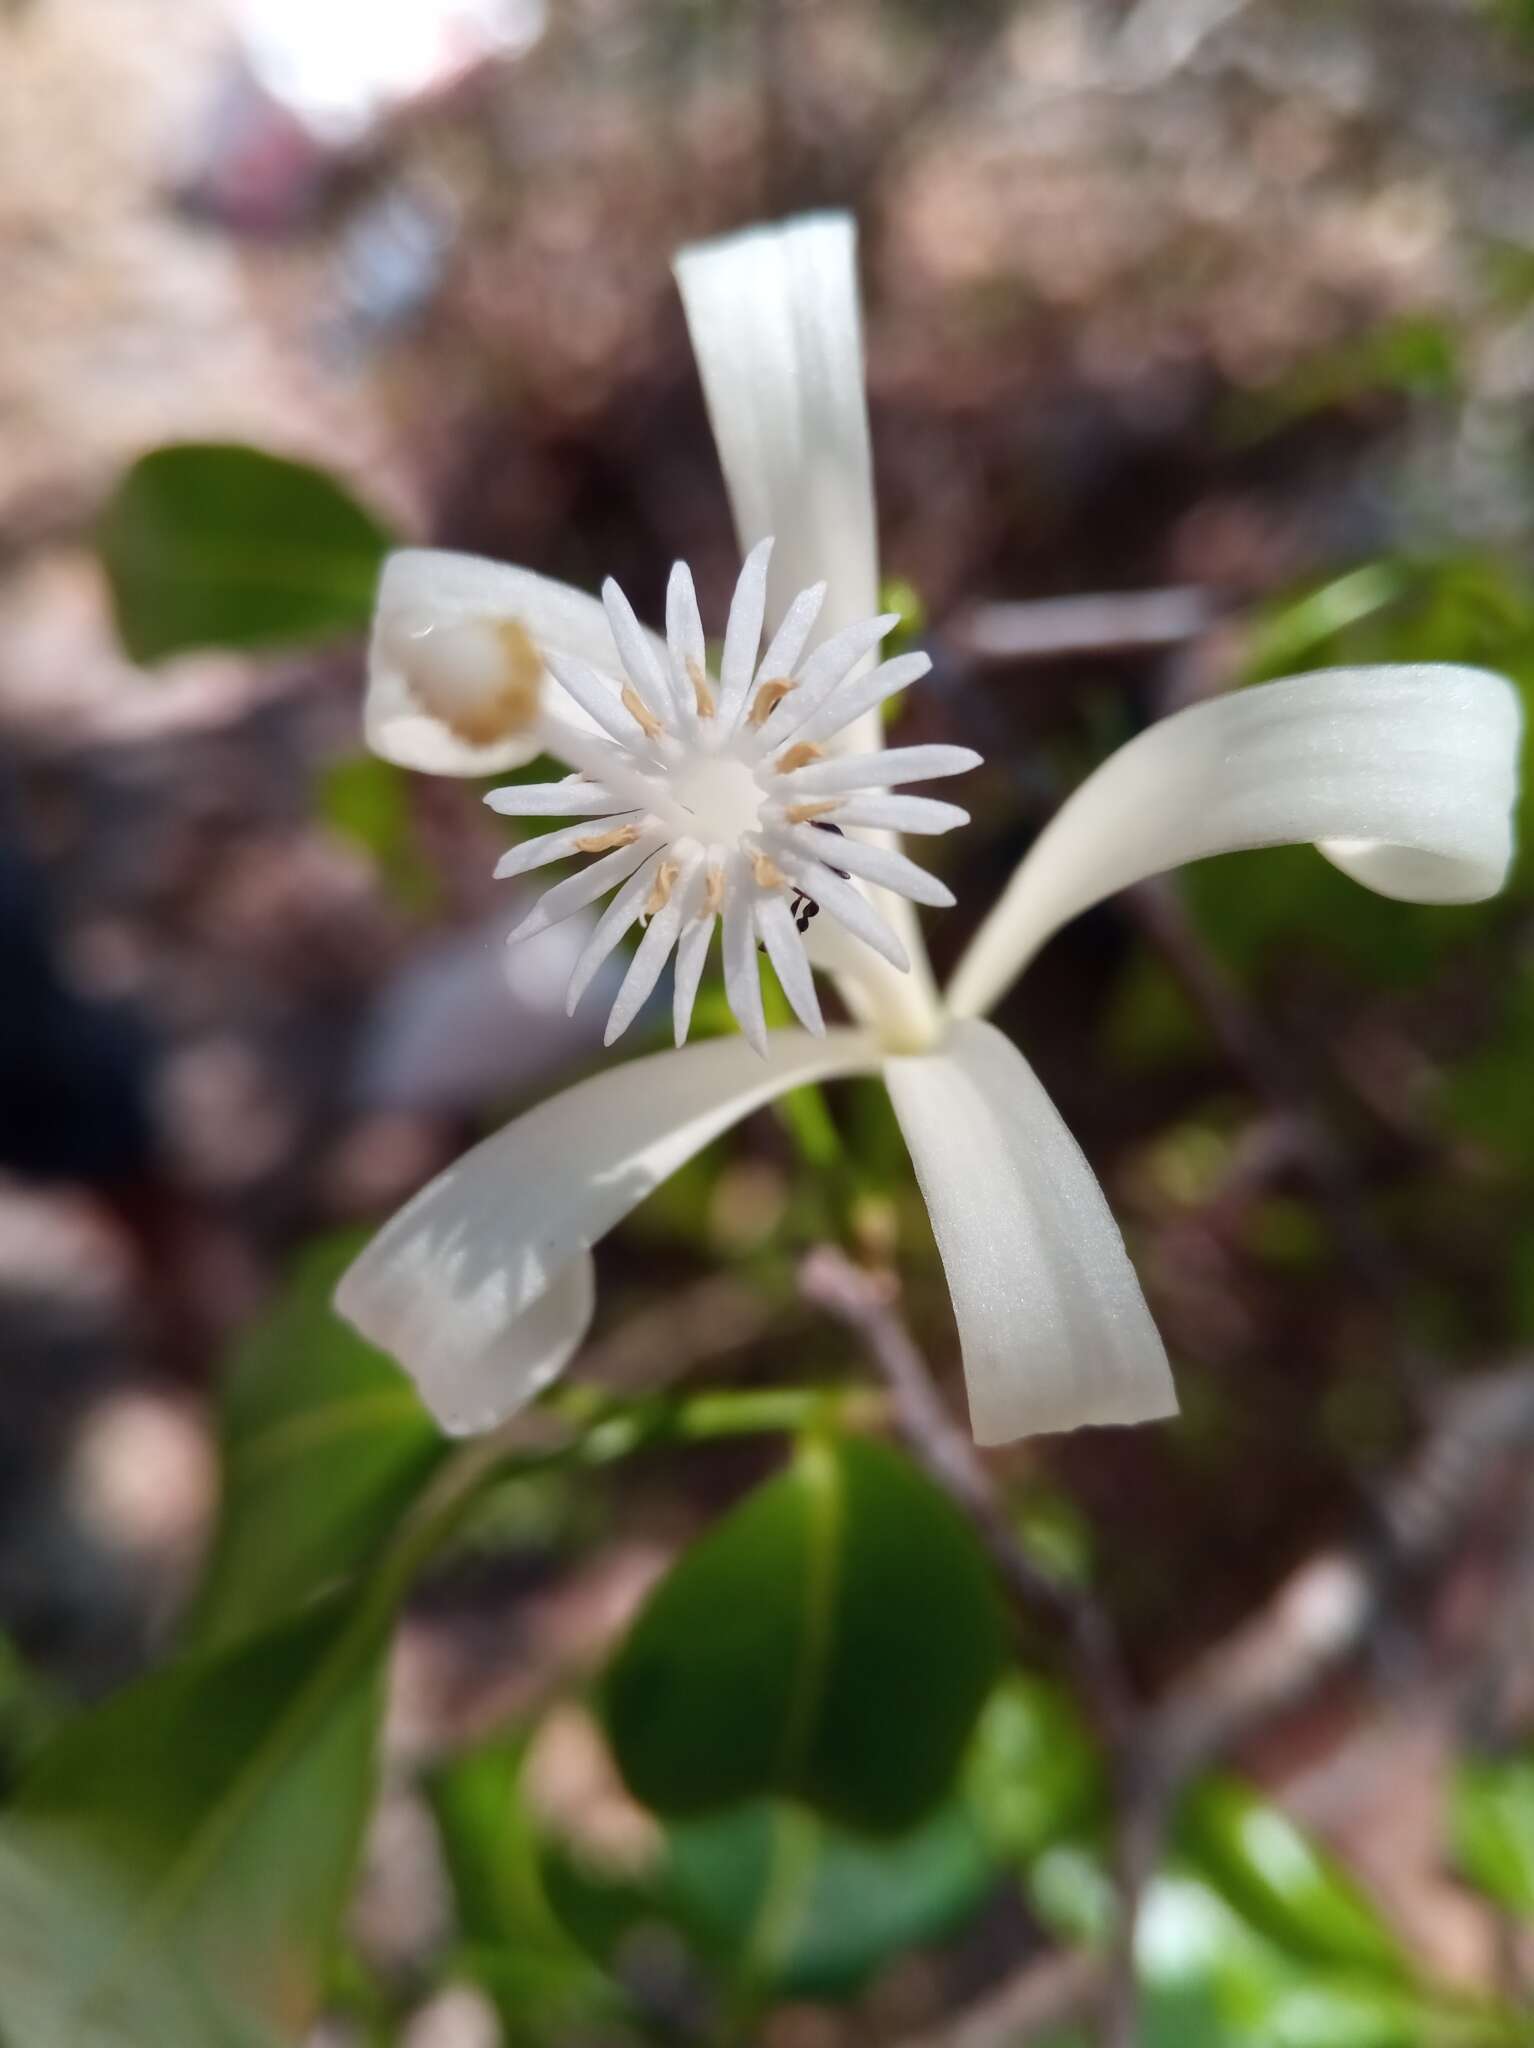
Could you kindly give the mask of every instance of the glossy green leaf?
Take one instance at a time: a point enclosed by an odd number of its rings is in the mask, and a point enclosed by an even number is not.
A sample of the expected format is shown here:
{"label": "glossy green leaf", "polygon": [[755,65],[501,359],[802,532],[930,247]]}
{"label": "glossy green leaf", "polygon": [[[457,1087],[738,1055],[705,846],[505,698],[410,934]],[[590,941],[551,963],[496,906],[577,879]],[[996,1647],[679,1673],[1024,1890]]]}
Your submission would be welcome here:
{"label": "glossy green leaf", "polygon": [[437,1823],[464,1948],[463,1965],[496,2004],[507,2043],[537,2042],[585,2017],[617,2015],[620,1999],[551,1910],[544,1888],[541,1841],[521,1797],[521,1774],[526,1741],[515,1737],[464,1755],[431,1776],[426,1787]]}
{"label": "glossy green leaf", "polygon": [[212,1988],[235,2014],[262,2015],[291,2036],[314,2016],[372,1793],[384,1642],[376,1609],[331,1602],[269,1634],[165,1667],[78,1719],[48,1746],[22,1785],[2,1840],[65,1899],[80,1895],[92,1910],[56,1937],[72,1958],[59,2016],[82,2037],[152,1989],[171,1967]]}
{"label": "glossy green leaf", "polygon": [[1406,1963],[1396,1939],[1367,1898],[1346,1873],[1282,1813],[1233,1779],[1207,1779],[1186,1801],[1179,1837],[1190,1859],[1255,1928],[1285,1950],[1310,1962],[1356,1966],[1387,1978],[1405,1975]]}
{"label": "glossy green leaf", "polygon": [[1464,1875],[1497,1904],[1519,1915],[1534,1915],[1534,1751],[1502,1759],[1473,1759],[1461,1763],[1452,1792],[1451,1832],[1455,1858]]}
{"label": "glossy green leaf", "polygon": [[760,1802],[671,1830],[661,1896],[669,1914],[697,1950],[742,1983],[782,1997],[837,1998],[855,1995],[882,1968],[908,1950],[942,1940],[974,1913],[990,1888],[995,1866],[970,1812],[954,1799],[903,1836],[871,1838],[828,1826],[803,1808],[781,1802]]}
{"label": "glossy green leaf", "polygon": [[300,1256],[278,1303],[237,1347],[219,1398],[224,1493],[213,1551],[192,1619],[192,1636],[202,1644],[221,1643],[268,1624],[368,1563],[447,1448],[402,1372],[333,1314],[330,1293],[359,1241],[350,1233],[314,1244]]}
{"label": "glossy green leaf", "polygon": [[855,1827],[895,1831],[909,1826],[935,1805],[951,1785],[974,1721],[1004,1659],[1005,1629],[997,1589],[975,1537],[956,1509],[892,1449],[867,1441],[816,1438],[803,1444],[789,1468],[752,1494],[684,1556],[647,1602],[608,1674],[605,1708],[615,1755],[634,1795],[663,1814],[685,1816],[771,1792],[799,1797],[825,1815]]}
{"label": "glossy green leaf", "polygon": [[366,627],[378,570],[391,541],[383,526],[322,470],[237,444],[184,443],[154,449],[129,468],[103,513],[98,538],[123,644],[135,660],[148,662],[197,647],[250,648],[313,643]]}

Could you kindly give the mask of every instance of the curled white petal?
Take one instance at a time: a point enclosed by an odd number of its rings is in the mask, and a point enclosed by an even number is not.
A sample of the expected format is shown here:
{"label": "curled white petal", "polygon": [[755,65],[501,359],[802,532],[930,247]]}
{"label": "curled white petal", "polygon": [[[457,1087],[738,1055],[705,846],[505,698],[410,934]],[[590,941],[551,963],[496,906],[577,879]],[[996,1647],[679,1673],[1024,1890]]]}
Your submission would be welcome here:
{"label": "curled white petal", "polygon": [[1108,759],[1067,801],[1025,858],[959,965],[947,998],[956,1015],[978,1015],[991,1007],[1042,944],[1068,919],[1129,883],[1210,854],[1279,844],[1313,842],[1340,868],[1379,893],[1415,901],[1453,904],[1481,900],[1501,888],[1512,856],[1520,728],[1519,699],[1506,679],[1486,671],[1442,664],[1328,670],[1256,687],[1188,708],[1138,735]]}
{"label": "curled white petal", "polygon": [[761,1059],[739,1039],[716,1040],[608,1069],[540,1105],[476,1147],[430,1184],[377,1235],[342,1278],[336,1307],[360,1332],[399,1360],[444,1428],[456,1431],[483,1428],[517,1410],[558,1373],[579,1343],[590,1318],[590,1247],[664,1179],[728,1126],[791,1086],[877,1067],[876,1041],[862,1032],[838,1030],[817,1041],[797,1032],[774,1033]]}
{"label": "curled white petal", "polygon": [[578,817],[609,816],[626,808],[626,800],[610,792],[601,784],[579,776],[572,776],[556,783],[511,785],[488,792],[484,799],[487,806],[501,815],[517,817]]}
{"label": "curled white petal", "polygon": [[756,671],[765,611],[767,579],[774,543],[771,534],[752,547],[741,568],[728,616],[720,666],[720,698],[718,714],[722,730],[731,730],[738,720]]}
{"label": "curled white petal", "polygon": [[375,607],[364,718],[367,745],[384,758],[423,772],[465,776],[492,774],[522,765],[541,750],[536,732],[515,732],[483,744],[467,740],[413,691],[407,672],[412,637],[424,631],[449,631],[465,625],[515,623],[522,627],[545,660],[550,649],[591,662],[609,661],[612,643],[604,610],[596,598],[533,572],[446,550],[405,549],[390,555],[383,568]]}
{"label": "curled white petal", "polygon": [[1033,1432],[1155,1419],[1176,1412],[1176,1401],[1166,1357],[1117,1227],[1090,1167],[1022,1055],[989,1024],[970,1020],[955,1025],[940,1051],[886,1061],[885,1076],[929,1211],[951,1291],[961,1344],[974,1435],[981,1444],[999,1444]]}
{"label": "curled white petal", "polygon": [[888,750],[878,755],[838,757],[793,769],[782,777],[782,786],[797,795],[829,795],[914,781],[932,780],[968,771],[981,764],[981,756],[969,748],[935,744]]}

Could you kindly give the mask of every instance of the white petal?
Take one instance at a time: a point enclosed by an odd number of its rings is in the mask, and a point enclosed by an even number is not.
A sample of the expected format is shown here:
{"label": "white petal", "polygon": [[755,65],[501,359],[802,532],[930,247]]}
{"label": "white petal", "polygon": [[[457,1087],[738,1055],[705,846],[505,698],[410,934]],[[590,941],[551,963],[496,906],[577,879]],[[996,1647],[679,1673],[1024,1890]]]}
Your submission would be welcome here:
{"label": "white petal", "polygon": [[732,730],[744,706],[755,673],[764,616],[768,570],[774,543],[769,535],[750,550],[742,566],[730,608],[720,666],[720,698],[718,714],[723,732]]}
{"label": "white petal", "polygon": [[959,806],[929,798],[869,793],[850,796],[837,804],[835,821],[846,826],[868,827],[919,835],[942,834],[968,823],[970,815]]}
{"label": "white petal", "polygon": [[657,850],[618,890],[600,917],[574,964],[566,991],[566,1012],[572,1015],[593,977],[641,914],[644,901],[653,885],[656,867],[661,855]]}
{"label": "white petal", "polygon": [[816,1036],[823,1034],[825,1028],[815,988],[810,963],[787,903],[781,895],[774,894],[757,899],[754,909],[756,924],[784,993],[800,1022]]}
{"label": "white petal", "polygon": [[594,597],[532,572],[460,553],[413,549],[393,553],[384,564],[376,605],[364,719],[368,746],[386,759],[425,772],[467,776],[491,774],[521,765],[541,751],[537,733],[520,733],[484,746],[465,741],[413,695],[401,664],[401,650],[423,625],[444,628],[467,621],[519,621],[546,658],[550,649],[598,663],[611,661],[611,639],[602,607]]}
{"label": "white petal", "polygon": [[823,742],[930,672],[931,658],[923,652],[915,652],[886,661],[866,674],[847,681],[833,690],[817,711],[794,729],[794,738],[801,742]]}
{"label": "white petal", "polygon": [[641,727],[621,703],[621,685],[613,678],[581,660],[551,650],[548,657],[549,669],[574,704],[622,748],[642,759],[648,756],[649,744]]}
{"label": "white petal", "polygon": [[751,905],[751,887],[742,864],[733,858],[724,901],[722,924],[722,951],[727,1003],[748,1043],[758,1052],[766,1053],[767,1038],[756,949],[757,935]]}
{"label": "white petal", "polygon": [[495,879],[506,879],[530,872],[558,860],[577,856],[584,850],[579,843],[617,827],[638,826],[647,821],[642,813],[628,812],[617,816],[612,822],[595,825],[588,821],[529,837],[501,856],[494,870]]}
{"label": "white petal", "polygon": [[1165,1355],[1117,1227],[1090,1167],[1022,1055],[988,1023],[956,1024],[941,1052],[887,1061],[885,1075],[927,1204],[953,1297],[976,1441],[995,1445],[1037,1431],[1149,1420],[1176,1412],[1176,1399]]}
{"label": "white petal", "polygon": [[664,722],[670,722],[672,695],[656,640],[642,628],[625,594],[613,578],[608,578],[603,585],[602,600],[615,647],[625,670],[640,696],[654,715]]}
{"label": "white petal", "polygon": [[833,758],[792,770],[781,778],[781,787],[797,797],[849,792],[868,787],[885,787],[910,781],[925,781],[965,772],[981,764],[982,757],[969,748],[945,745],[923,745],[889,750],[876,754]]}
{"label": "white petal", "polygon": [[773,842],[773,856],[797,885],[823,909],[902,973],[911,965],[904,944],[866,897],[854,886],[831,872],[820,860],[791,851],[776,838]]}
{"label": "white petal", "polygon": [[647,929],[625,975],[608,1020],[604,1041],[609,1047],[626,1030],[653,989],[681,931],[685,909],[691,895],[692,879],[702,861],[701,851],[694,856],[675,883],[666,903],[650,917]]}
{"label": "white petal", "polygon": [[545,1102],[469,1152],[427,1187],[381,1231],[342,1278],[336,1306],[364,1335],[399,1359],[440,1421],[451,1430],[481,1427],[514,1411],[552,1378],[576,1348],[590,1315],[588,1249],[664,1179],[731,1124],[790,1087],[877,1066],[875,1042],[862,1032],[839,1030],[818,1041],[796,1032],[774,1033],[762,1058],[736,1038],[720,1039],[612,1067]]}
{"label": "white petal", "polygon": [[679,1047],[686,1042],[696,997],[716,921],[713,914],[695,915],[687,922],[678,943],[673,988],[673,1019],[675,1043]]}
{"label": "white petal", "polygon": [[501,815],[517,817],[580,817],[609,816],[625,808],[625,800],[614,795],[599,783],[576,775],[556,783],[511,785],[488,792],[484,799],[487,806]]}
{"label": "white petal", "polygon": [[891,848],[825,834],[810,825],[791,828],[788,836],[795,849],[807,857],[832,865],[918,902],[939,907],[951,907],[956,899],[949,887]]}
{"label": "white petal", "polygon": [[683,731],[696,731],[699,722],[692,670],[706,672],[706,643],[690,569],[684,561],[674,563],[668,581],[666,611],[666,632],[669,673]]}
{"label": "white petal", "polygon": [[781,620],[795,594],[824,576],[829,586],[821,627],[829,632],[873,612],[878,598],[877,554],[853,223],[846,215],[815,215],[698,245],[678,255],[676,273],[743,552],[771,533],[778,537],[768,588],[768,617]]}
{"label": "white petal", "polygon": [[1414,901],[1448,903],[1482,900],[1500,889],[1510,863],[1520,728],[1519,700],[1507,680],[1485,671],[1444,664],[1330,670],[1260,686],[1188,708],[1140,734],[1110,757],[1070,798],[1033,846],[959,965],[948,998],[957,1014],[976,1015],[990,1008],[1047,938],[1075,914],[1131,883],[1206,855],[1278,844],[1315,842],[1336,865],[1378,893]]}
{"label": "white petal", "polygon": [[659,840],[652,834],[628,846],[616,849],[592,862],[588,867],[549,888],[525,918],[508,934],[508,944],[524,940],[570,916],[622,882],[655,851]]}
{"label": "white petal", "polygon": [[[763,728],[763,748],[769,750],[800,729],[898,623],[899,614],[876,614],[848,625],[821,643],[804,663],[797,676],[795,691],[781,702]],[[865,743],[872,751],[882,744],[882,728],[874,721],[875,731]]]}
{"label": "white petal", "polygon": [[824,601],[827,585],[822,581],[799,593],[788,608],[759,665],[758,678],[762,680],[779,678],[792,675],[815,624]]}

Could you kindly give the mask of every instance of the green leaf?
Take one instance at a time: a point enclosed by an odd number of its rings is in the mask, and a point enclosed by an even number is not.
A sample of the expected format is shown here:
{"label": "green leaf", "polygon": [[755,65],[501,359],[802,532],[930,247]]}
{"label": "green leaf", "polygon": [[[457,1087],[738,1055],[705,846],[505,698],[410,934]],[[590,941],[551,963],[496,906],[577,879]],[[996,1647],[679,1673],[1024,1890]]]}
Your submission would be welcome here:
{"label": "green leaf", "polygon": [[540,2040],[594,2014],[615,2015],[620,1999],[555,1915],[546,1896],[542,1866],[543,1844],[521,1797],[521,1775],[527,1741],[518,1737],[494,1743],[457,1759],[428,1778],[426,1789],[436,1818],[465,1948],[463,1965],[495,2002],[508,2045]]}
{"label": "green leaf", "polygon": [[1534,1915],[1534,1755],[1533,1751],[1504,1759],[1468,1759],[1460,1764],[1452,1792],[1451,1829],[1455,1858],[1466,1877],[1496,1903],[1519,1915]]}
{"label": "green leaf", "polygon": [[1189,1796],[1180,1820],[1180,1842],[1191,1860],[1256,1929],[1288,1952],[1311,1963],[1350,1965],[1390,1978],[1404,1977],[1408,1965],[1394,1936],[1360,1889],[1280,1811],[1232,1779],[1206,1780]]}
{"label": "green leaf", "polygon": [[[0,1842],[67,1900],[79,1895],[92,1909],[75,1926],[54,1931],[72,1959],[58,1990],[60,2041],[87,2039],[174,1970],[218,1993],[232,2013],[264,2016],[292,2037],[315,2013],[373,1788],[375,1742],[381,1701],[384,1634],[375,1604],[347,1610],[333,1602],[233,1650],[191,1657],[158,1671],[75,1721],[47,1748],[22,1786]],[[0,2032],[14,2028],[0,1980]],[[172,2048],[189,2048],[203,2036],[169,2037]],[[164,2036],[142,2038],[141,2048],[159,2048]]]}
{"label": "green leaf", "polygon": [[803,1443],[788,1470],[759,1488],[684,1556],[647,1602],[607,1675],[605,1711],[616,1757],[634,1796],[664,1814],[683,1817],[771,1792],[800,1797],[831,1819],[874,1830],[899,1831],[933,1808],[952,1783],[965,1742],[1004,1658],[1005,1628],[996,1587],[978,1542],[958,1511],[902,1458],[881,1444],[814,1438]]}
{"label": "green leaf", "polygon": [[669,1833],[667,1865],[658,1888],[659,1904],[699,1953],[740,1984],[783,1998],[844,1998],[856,1995],[879,1970],[907,1950],[942,1940],[970,1918],[990,1888],[995,1868],[974,1818],[962,1803],[952,1799],[904,1835],[873,1839],[828,1826],[803,1808],[780,1802],[757,1802],[711,1819],[680,1824]]}
{"label": "green leaf", "polygon": [[1013,1673],[993,1693],[981,1715],[963,1777],[966,1799],[996,1850],[1014,1862],[1026,1862],[1100,1818],[1106,1810],[1106,1781],[1101,1759],[1071,1694],[1049,1681]]}
{"label": "green leaf", "polygon": [[361,1240],[349,1233],[318,1241],[300,1256],[278,1304],[239,1345],[220,1395],[224,1495],[210,1564],[192,1616],[191,1637],[203,1646],[223,1642],[265,1626],[366,1564],[444,1455],[447,1446],[399,1369],[333,1314],[332,1288]]}
{"label": "green leaf", "polygon": [[314,643],[366,627],[379,566],[391,542],[386,530],[330,477],[314,467],[236,444],[184,443],[155,449],[130,467],[104,511],[97,537],[124,646],[135,661],[148,662],[199,647],[251,648]]}

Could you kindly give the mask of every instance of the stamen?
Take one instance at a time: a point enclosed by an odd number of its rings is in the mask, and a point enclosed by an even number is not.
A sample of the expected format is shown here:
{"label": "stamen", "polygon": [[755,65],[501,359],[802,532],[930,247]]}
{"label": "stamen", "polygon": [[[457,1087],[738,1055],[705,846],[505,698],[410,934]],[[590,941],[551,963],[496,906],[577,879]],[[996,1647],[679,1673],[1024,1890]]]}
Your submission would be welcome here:
{"label": "stamen", "polygon": [[791,824],[811,823],[835,811],[839,807],[836,799],[808,800],[789,806],[785,813],[786,821]]}
{"label": "stamen", "polygon": [[787,886],[787,877],[770,857],[760,852],[755,852],[750,855],[754,879],[758,886],[764,889],[781,889]]}
{"label": "stamen", "polygon": [[787,749],[774,763],[777,773],[785,774],[825,758],[824,749],[812,742],[799,742]]}
{"label": "stamen", "polygon": [[693,687],[698,715],[704,718],[714,718],[717,708],[716,699],[711,685],[700,663],[695,658],[689,658],[686,663],[686,670]]}
{"label": "stamen", "polygon": [[799,686],[791,679],[786,677],[775,677],[762,682],[755,693],[748,715],[747,721],[750,726],[760,728],[778,704]]}
{"label": "stamen", "polygon": [[640,836],[640,827],[636,824],[630,824],[584,835],[573,842],[577,851],[588,854],[598,854],[635,843]]}
{"label": "stamen", "polygon": [[641,728],[648,739],[656,739],[664,730],[661,722],[645,703],[632,683],[624,683],[620,700],[630,715]]}
{"label": "stamen", "polygon": [[644,916],[653,917],[664,909],[669,900],[681,871],[681,863],[672,859],[661,862],[653,885],[644,905]]}
{"label": "stamen", "polygon": [[725,876],[722,867],[715,865],[706,870],[705,888],[701,914],[707,916],[717,915],[723,908],[725,896]]}

